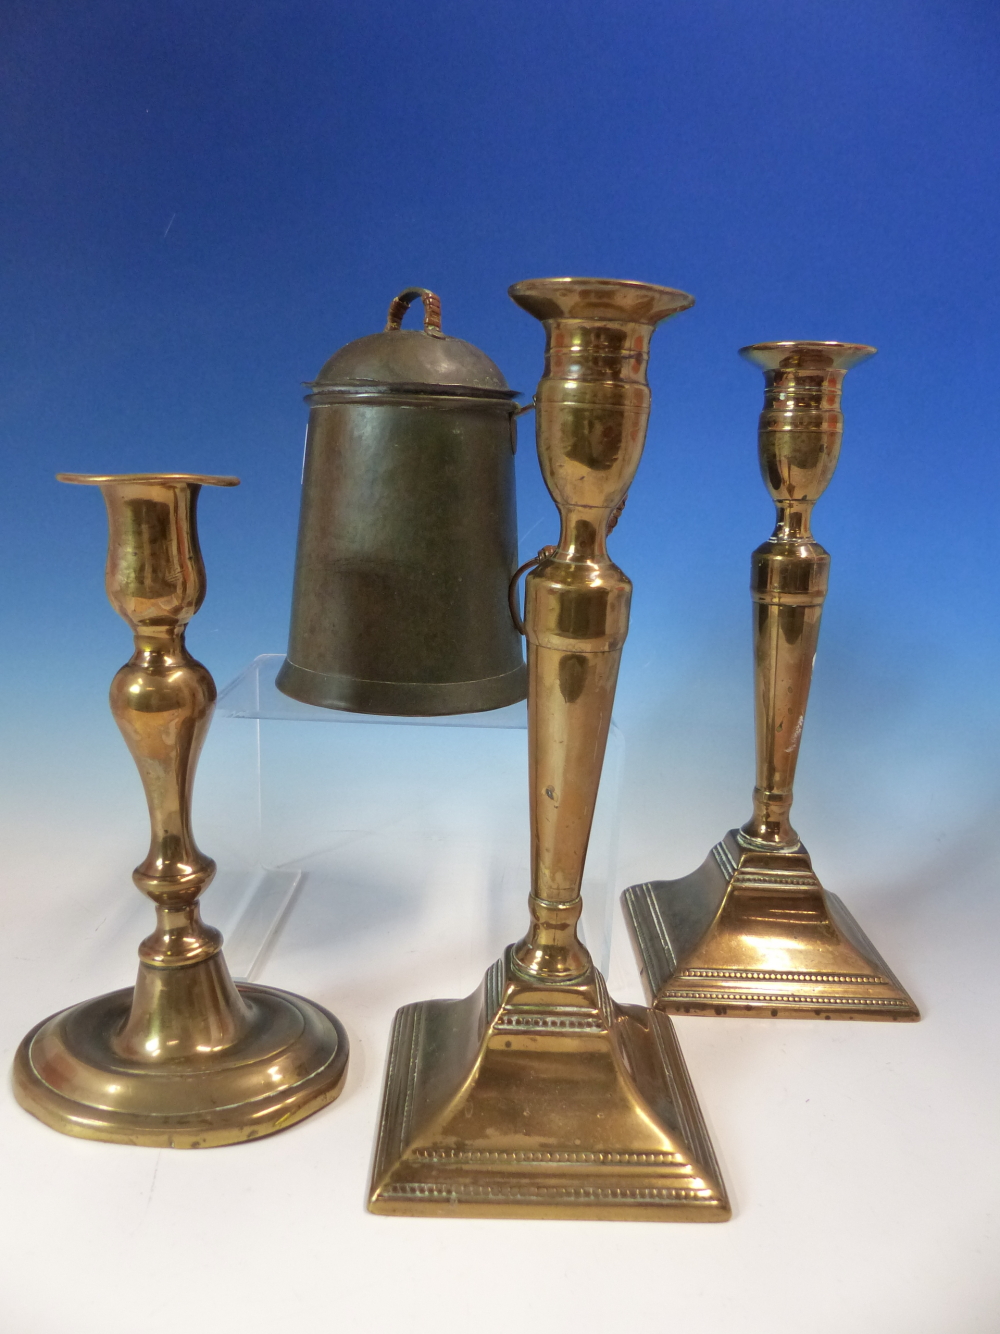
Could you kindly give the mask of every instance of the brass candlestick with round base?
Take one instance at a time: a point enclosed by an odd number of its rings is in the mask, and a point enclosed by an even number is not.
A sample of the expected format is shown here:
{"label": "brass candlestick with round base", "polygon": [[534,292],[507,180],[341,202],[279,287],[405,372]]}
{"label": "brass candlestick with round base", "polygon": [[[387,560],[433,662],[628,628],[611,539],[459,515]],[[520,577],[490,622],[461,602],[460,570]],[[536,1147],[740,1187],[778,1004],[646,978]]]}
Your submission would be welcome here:
{"label": "brass candlestick with round base", "polygon": [[558,547],[548,549],[526,583],[532,884],[529,933],[489,970],[480,988],[465,1000],[437,1000],[406,1006],[395,1016],[368,1208],[378,1213],[464,1216],[719,1221],[730,1216],[725,1191],[669,1018],[641,1006],[615,1004],[577,933],[583,872],[628,618],[631,584],[606,553],[607,526],[634,477],[643,447],[649,407],[646,367],[650,337],[656,324],[693,304],[689,295],[670,289],[610,280],[556,279],[520,283],[511,288],[512,299],[543,322],[547,333],[546,369],[536,397],[538,451],[544,478],[563,519]]}
{"label": "brass candlestick with round base", "polygon": [[109,599],[133,630],[136,651],[111,684],[111,710],[139,769],[149,807],[152,845],[132,879],[156,905],[156,929],[140,944],[137,985],[73,1006],[38,1025],[22,1040],[14,1062],[14,1091],[21,1105],[55,1130],[83,1138],[163,1147],[196,1148],[240,1142],[277,1132],[337,1098],[347,1072],[348,1042],[339,1021],[321,1007],[292,994],[257,985],[233,983],[223,958],[220,933],[202,922],[197,901],[215,873],[215,863],[198,849],[191,832],[190,809],[195,766],[214,710],[216,691],[211,675],[184,648],[185,626],[204,600],[205,574],[196,534],[195,509],[201,485],[237,486],[236,478],[169,475],[59,476],[61,481],[100,485],[107,505],[110,529],[106,582]]}
{"label": "brass candlestick with round base", "polygon": [[845,372],[873,354],[874,348],[843,343],[792,342],[759,344],[742,349],[742,355],[765,371],[766,390],[758,437],[762,475],[778,511],[775,532],[753,555],[751,586],[754,608],[757,774],[752,817],[741,829],[730,831],[696,872],[682,879],[634,885],[624,892],[623,904],[651,1004],[669,1013],[715,1016],[887,1020],[917,1020],[920,1013],[839,898],[825,891],[789,819],[794,778],[828,578],[829,556],[810,534],[811,509],[833,476],[842,437],[841,390]]}

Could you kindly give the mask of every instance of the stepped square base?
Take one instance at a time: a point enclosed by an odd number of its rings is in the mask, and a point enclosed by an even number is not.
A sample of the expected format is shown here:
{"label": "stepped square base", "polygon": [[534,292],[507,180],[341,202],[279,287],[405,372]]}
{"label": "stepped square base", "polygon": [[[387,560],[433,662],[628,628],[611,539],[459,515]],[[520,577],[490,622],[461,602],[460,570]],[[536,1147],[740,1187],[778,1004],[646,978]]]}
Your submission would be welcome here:
{"label": "stepped square base", "polygon": [[731,1213],[716,1162],[669,1018],[643,1007],[613,1003],[597,970],[579,983],[550,985],[526,979],[514,970],[509,949],[468,999],[416,1003],[397,1011],[391,1041],[369,1203],[372,1212],[424,1216],[722,1221]]}
{"label": "stepped square base", "polygon": [[760,850],[743,843],[734,829],[717,845],[699,869],[683,879],[633,885],[621,897],[650,1005],[666,1013],[711,1016],[913,1021],[920,1018],[918,1009],[839,898],[826,892],[814,872],[809,855],[802,845],[793,850]]}

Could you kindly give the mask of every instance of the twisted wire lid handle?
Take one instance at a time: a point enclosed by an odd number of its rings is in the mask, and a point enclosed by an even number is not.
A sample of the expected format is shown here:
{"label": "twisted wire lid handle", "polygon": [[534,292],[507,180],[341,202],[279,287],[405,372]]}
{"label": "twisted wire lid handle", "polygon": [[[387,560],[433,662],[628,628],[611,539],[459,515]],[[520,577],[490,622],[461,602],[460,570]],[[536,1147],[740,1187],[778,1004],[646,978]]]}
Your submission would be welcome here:
{"label": "twisted wire lid handle", "polygon": [[413,287],[405,290],[392,299],[389,307],[385,333],[400,329],[402,320],[413,301],[418,298],[422,301],[424,313],[424,332],[436,336],[442,336],[440,298],[428,289]]}

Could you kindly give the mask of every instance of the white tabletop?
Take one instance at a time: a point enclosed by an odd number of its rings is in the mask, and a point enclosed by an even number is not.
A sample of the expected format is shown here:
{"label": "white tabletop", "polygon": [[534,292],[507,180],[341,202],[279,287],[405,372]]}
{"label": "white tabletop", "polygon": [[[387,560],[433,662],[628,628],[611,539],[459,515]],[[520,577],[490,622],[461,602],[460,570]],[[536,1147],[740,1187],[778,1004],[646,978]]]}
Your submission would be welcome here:
{"label": "white tabletop", "polygon": [[[350,1034],[352,1062],[340,1101],[284,1134],[238,1147],[188,1152],[105,1145],[61,1137],[20,1110],[7,1088],[0,1097],[2,1328],[4,1334],[271,1333],[296,1329],[498,1331],[516,1322],[555,1332],[638,1327],[729,1334],[828,1334],[877,1329],[882,1334],[993,1334],[1000,1327],[995,1214],[999,1151],[995,997],[1000,902],[993,840],[942,833],[935,854],[900,884],[864,889],[835,879],[859,852],[851,847],[816,867],[847,902],[924,1011],[919,1025],[682,1019],[677,1029],[733,1201],[734,1219],[722,1225],[427,1220],[370,1216],[364,1202],[387,1041],[393,1010],[409,1000],[469,993],[491,960],[480,956],[469,910],[457,912],[452,929],[421,930],[420,906],[374,888],[345,902],[304,891],[258,979],[309,995],[338,1013]],[[130,885],[130,869],[144,851],[143,807],[129,759],[113,734],[95,761],[102,779],[84,783],[85,747],[61,773],[38,764],[11,791],[4,820],[3,1059],[8,1065],[21,1035],[46,1013],[130,982],[149,909]],[[641,807],[625,805],[619,886],[652,873],[681,874],[677,841]],[[642,999],[618,913],[610,980],[620,1000]],[[224,775],[208,758],[198,804],[207,813]]]}

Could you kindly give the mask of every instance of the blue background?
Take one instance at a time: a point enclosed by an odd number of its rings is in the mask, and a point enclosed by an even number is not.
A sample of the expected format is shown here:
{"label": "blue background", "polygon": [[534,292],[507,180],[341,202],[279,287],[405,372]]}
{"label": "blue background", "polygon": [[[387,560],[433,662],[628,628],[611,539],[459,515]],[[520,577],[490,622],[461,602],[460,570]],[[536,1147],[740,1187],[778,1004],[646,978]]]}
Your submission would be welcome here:
{"label": "blue background", "polygon": [[[240,474],[237,491],[206,492],[200,506],[210,594],[189,635],[221,686],[254,657],[286,643],[305,411],[301,385],[345,341],[381,328],[391,295],[419,283],[440,292],[446,330],[480,345],[529,394],[541,371],[542,329],[505,296],[519,279],[571,273],[633,278],[686,288],[698,304],[653,338],[648,448],[611,552],[635,581],[616,715],[627,740],[618,884],[691,872],[725,830],[748,816],[753,775],[749,552],[769,534],[774,514],[756,468],[762,377],[735,354],[761,339],[818,338],[872,343],[880,354],[847,376],[842,463],[814,516],[834,563],[792,814],[825,884],[842,896],[922,1009],[923,1023],[800,1024],[679,1019],[675,1024],[736,1205],[736,1221],[721,1229],[371,1219],[360,1211],[390,1012],[419,997],[467,994],[490,962],[474,919],[488,932],[508,900],[494,893],[465,811],[524,799],[517,755],[505,766],[485,758],[523,735],[399,728],[409,744],[386,756],[391,728],[326,725],[282,736],[284,765],[268,774],[289,841],[313,809],[322,836],[386,802],[390,836],[347,845],[339,898],[305,890],[263,979],[327,1003],[343,1019],[353,1045],[348,1092],[328,1114],[233,1154],[184,1155],[74,1142],[41,1127],[0,1096],[6,1234],[0,1222],[0,1305],[6,1330],[177,1329],[178,1304],[148,1282],[158,1256],[188,1254],[182,1295],[189,1329],[509,1329],[511,1301],[550,1329],[996,1334],[996,939],[1000,933],[1000,607],[997,604],[997,146],[1000,143],[1000,9],[995,0],[0,0],[0,1064],[30,1025],[57,1008],[128,983],[151,918],[128,872],[146,851],[143,794],[107,708],[107,684],[131,649],[103,590],[106,521],[99,494],[54,482],[57,470],[196,470]],[[196,828],[221,875],[206,897],[205,917],[229,933],[224,882],[254,836],[229,816],[254,773],[230,761],[253,724],[217,717],[196,788]],[[469,771],[454,765],[447,738],[482,747],[483,778],[454,820],[471,851],[436,845],[424,811],[405,810],[407,784],[438,796]],[[521,532],[527,554],[556,535],[526,421],[518,456]],[[628,949],[612,951],[611,986],[620,999],[640,999]]]}
{"label": "blue background", "polygon": [[[646,455],[612,550],[637,587],[617,709],[629,746],[622,878],[683,873],[748,809],[752,771],[748,559],[773,522],[755,460],[762,377],[735,355],[749,341],[806,337],[875,343],[880,355],[847,377],[843,461],[816,514],[815,531],[833,555],[833,573],[799,778],[795,820],[814,852],[849,847],[845,875],[900,886],[940,841],[991,828],[998,796],[996,451],[998,14],[994,4],[801,0],[505,3],[91,3],[8,0],[1,18],[0,387],[4,724],[8,814],[59,791],[60,817],[139,802],[136,780],[105,707],[107,681],[128,653],[128,634],[103,598],[104,514],[99,495],[55,484],[55,471],[198,470],[240,474],[241,489],[204,495],[201,529],[211,588],[189,641],[222,684],[256,653],[282,649],[287,629],[305,412],[300,387],[343,342],[381,327],[389,297],[411,283],[440,292],[446,330],[480,345],[529,394],[541,370],[542,330],[505,296],[516,279],[570,273],[636,278],[686,288],[699,304],[655,335],[651,368],[654,404]],[[538,477],[528,426],[518,455],[521,528],[528,553],[555,535],[554,513]]]}

